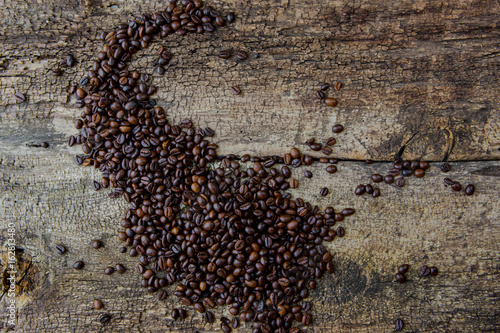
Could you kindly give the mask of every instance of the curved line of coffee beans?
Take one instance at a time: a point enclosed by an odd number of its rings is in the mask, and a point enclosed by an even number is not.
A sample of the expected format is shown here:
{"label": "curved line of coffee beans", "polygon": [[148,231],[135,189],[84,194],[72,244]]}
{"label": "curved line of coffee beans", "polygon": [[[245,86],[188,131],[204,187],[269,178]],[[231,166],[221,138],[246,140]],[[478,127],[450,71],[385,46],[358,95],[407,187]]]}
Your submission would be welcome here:
{"label": "curved line of coffee beans", "polygon": [[[213,32],[217,26],[224,26],[226,22],[219,12],[197,0],[183,0],[179,3],[171,2],[164,11],[138,16],[128,24],[120,24],[114,31],[102,36],[106,43],[80,87],[72,89],[82,116],[74,124],[81,134],[70,138],[69,145],[81,144],[84,155],[75,156],[77,165],[92,166],[102,171],[102,179],[91,186],[95,189],[112,187],[111,197],[123,196],[129,206],[120,224],[124,228],[117,236],[127,246],[130,256],[139,258],[137,272],[142,275],[142,286],[162,300],[167,296],[165,286],[176,285],[174,293],[185,306],[192,306],[210,322],[215,318],[209,310],[219,305],[228,305],[230,314],[246,322],[253,321],[254,332],[300,332],[293,322],[308,325],[312,324],[311,304],[305,300],[325,272],[334,273],[332,256],[322,243],[344,235],[344,228],[331,229],[337,222],[354,213],[351,207],[337,213],[331,206],[323,211],[300,198],[292,200],[288,188],[297,186],[296,180],[288,181],[291,173],[287,164],[277,169],[275,163],[283,163],[283,158],[275,156],[267,158],[243,156],[238,163],[235,155],[225,156],[218,167],[217,145],[207,140],[215,134],[210,128],[196,129],[190,120],[184,120],[176,125],[169,123],[164,111],[151,97],[158,89],[148,83],[148,74],[127,71],[127,64],[135,53],[148,47],[156,34],[164,38],[174,33],[180,36],[190,33]],[[167,63],[171,55],[161,47],[161,63]],[[226,317],[220,327],[225,332],[231,331]],[[307,165],[313,162],[310,156],[302,155],[302,161]],[[245,171],[240,162],[253,162]],[[181,316],[176,308],[173,313],[174,320]],[[294,159],[301,159],[300,154],[293,149]],[[108,267],[105,274],[113,274],[113,267]],[[232,327],[238,327],[238,319],[233,319]],[[233,21],[235,15],[229,14],[226,21]],[[108,323],[110,316],[100,321]],[[75,268],[83,268],[83,261]]]}

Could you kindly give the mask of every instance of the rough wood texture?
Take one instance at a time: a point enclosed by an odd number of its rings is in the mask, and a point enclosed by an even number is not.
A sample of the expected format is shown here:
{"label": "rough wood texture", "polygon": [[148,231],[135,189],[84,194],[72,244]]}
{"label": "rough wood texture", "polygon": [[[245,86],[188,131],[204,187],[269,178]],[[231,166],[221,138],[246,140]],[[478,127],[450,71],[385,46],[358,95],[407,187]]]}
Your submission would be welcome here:
{"label": "rough wood texture", "polygon": [[[198,125],[216,129],[214,141],[220,145],[220,153],[283,154],[292,146],[299,146],[310,137],[328,138],[332,124],[343,123],[347,130],[338,136],[335,156],[353,161],[340,163],[338,174],[328,175],[320,164],[309,168],[315,175],[309,183],[301,178],[304,168],[295,172],[302,185],[293,193],[321,206],[354,207],[358,213],[341,223],[347,230],[346,236],[329,244],[338,267],[334,276],[324,278],[312,295],[317,319],[308,332],[389,332],[396,317],[405,320],[405,332],[460,332],[499,331],[500,323],[499,251],[500,131],[499,93],[500,65],[498,18],[500,7],[497,1],[280,1],[216,1],[209,4],[238,14],[237,22],[212,34],[156,41],[133,66],[152,74],[156,48],[162,45],[171,49],[175,57],[165,76],[153,78],[160,90],[156,97],[159,104],[165,106],[174,122],[189,116]],[[75,167],[71,159],[79,149],[66,147],[66,136],[76,133],[71,124],[79,113],[66,90],[87,71],[101,43],[97,34],[130,18],[133,12],[153,12],[166,6],[164,2],[120,1],[29,1],[22,2],[6,1],[0,14],[0,127],[0,241],[5,242],[7,222],[16,223],[20,270],[17,332],[171,332],[218,331],[219,324],[204,326],[199,315],[175,324],[166,314],[177,304],[173,297],[161,303],[140,288],[134,260],[118,253],[117,229],[126,205],[122,199],[110,200],[104,191],[92,192],[90,182],[99,175],[93,170]],[[403,189],[381,184],[381,198],[354,197],[355,185],[368,182],[371,173],[387,171],[389,163],[363,164],[362,159],[389,161],[405,145],[404,157],[456,161],[449,176],[463,184],[476,183],[477,193],[469,198],[445,188],[436,162],[424,179],[410,178]],[[313,96],[322,82],[343,81],[344,89],[327,93],[339,99],[338,108],[325,107]],[[216,55],[223,49],[242,50],[262,55],[244,62],[220,60]],[[79,64],[57,79],[48,73],[69,52],[75,56]],[[410,263],[409,282],[403,285],[392,282],[397,266],[402,263]],[[123,275],[104,276],[103,268],[121,261],[130,271]],[[420,278],[416,271],[423,264],[438,266],[441,273],[434,278]],[[15,105],[13,92],[27,93],[29,102]],[[27,143],[45,141],[51,144],[48,150],[26,147]],[[55,244],[67,244],[70,252],[61,257],[54,252]],[[112,321],[103,327],[97,320],[100,313],[112,313]],[[99,312],[92,309],[93,298],[102,298],[106,309]],[[83,259],[87,266],[81,273],[71,269],[73,261]],[[89,242],[97,237],[105,242],[104,249],[92,250]],[[318,197],[319,188],[326,185],[332,193],[325,198]],[[234,97],[228,89],[237,84],[244,94]],[[0,306],[2,316],[5,309],[3,299]],[[251,332],[248,325],[241,332]]]}

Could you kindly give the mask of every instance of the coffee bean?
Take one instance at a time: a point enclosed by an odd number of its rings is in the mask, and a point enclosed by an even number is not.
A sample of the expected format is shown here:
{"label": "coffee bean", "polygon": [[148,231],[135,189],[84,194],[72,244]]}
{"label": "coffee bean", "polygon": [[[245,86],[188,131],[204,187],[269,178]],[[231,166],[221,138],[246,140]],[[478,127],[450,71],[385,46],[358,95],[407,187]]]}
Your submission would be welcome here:
{"label": "coffee bean", "polygon": [[102,314],[99,318],[99,322],[102,324],[104,324],[110,321],[111,317],[111,315],[107,314]]}
{"label": "coffee bean", "polygon": [[100,190],[101,186],[101,184],[99,182],[95,181],[93,181],[91,185],[92,189],[95,191],[96,191]]}
{"label": "coffee bean", "polygon": [[203,314],[203,318],[206,323],[211,323],[213,322],[215,318],[212,312],[208,311]]}
{"label": "coffee bean", "polygon": [[99,310],[103,308],[103,302],[99,299],[95,299],[93,305],[96,310]]}
{"label": "coffee bean", "polygon": [[342,215],[345,216],[349,216],[354,214],[355,212],[356,211],[352,208],[346,208],[342,211]]}
{"label": "coffee bean", "polygon": [[355,194],[358,195],[363,195],[366,191],[366,187],[363,185],[358,185],[355,190]]}
{"label": "coffee bean", "polygon": [[289,184],[290,188],[294,188],[294,189],[298,187],[299,185],[299,184],[298,180],[294,179],[291,179],[289,182]]}
{"label": "coffee bean", "polygon": [[173,309],[171,313],[171,316],[174,321],[178,319],[180,317],[179,314],[179,310],[177,309]]}
{"label": "coffee bean", "polygon": [[235,14],[233,13],[229,13],[228,15],[227,13],[226,19],[228,23],[233,23],[235,20]]}
{"label": "coffee bean", "polygon": [[451,171],[451,165],[447,163],[443,163],[440,168],[442,172],[446,173],[450,171]]}
{"label": "coffee bean", "polygon": [[322,149],[322,153],[326,155],[330,155],[332,153],[332,149],[328,146],[324,146]]}
{"label": "coffee bean", "polygon": [[337,171],[337,167],[334,165],[329,165],[326,167],[326,171],[331,174],[336,173]]}
{"label": "coffee bean", "polygon": [[320,190],[320,195],[323,196],[324,196],[328,195],[329,191],[328,188],[324,187]]}
{"label": "coffee bean", "polygon": [[243,51],[237,51],[236,53],[236,57],[240,60],[244,60],[247,59],[247,53]]}
{"label": "coffee bean", "polygon": [[365,192],[368,194],[372,194],[374,190],[372,186],[373,185],[368,184],[366,185],[365,186]]}
{"label": "coffee bean", "polygon": [[127,251],[127,247],[121,247],[119,250],[120,253],[126,253]]}
{"label": "coffee bean", "polygon": [[408,271],[409,267],[409,265],[405,264],[401,265],[398,268],[398,272],[402,274],[406,273]]}
{"label": "coffee bean", "polygon": [[72,55],[68,55],[66,59],[66,63],[67,67],[73,67],[73,66],[75,62],[74,57]]}
{"label": "coffee bean", "polygon": [[84,262],[82,261],[76,261],[73,266],[74,269],[79,270],[83,269],[84,267]]}
{"label": "coffee bean", "polygon": [[157,66],[155,70],[155,72],[159,75],[164,75],[165,73],[165,69],[161,66]]}
{"label": "coffee bean", "polygon": [[326,141],[326,145],[331,146],[335,145],[336,143],[336,139],[332,137],[328,138]]}
{"label": "coffee bean", "polygon": [[419,164],[420,169],[421,169],[425,170],[429,168],[430,166],[429,162],[425,161],[420,161]]}
{"label": "coffee bean", "polygon": [[376,183],[379,183],[383,181],[383,177],[379,174],[374,174],[371,176],[372,180]]}
{"label": "coffee bean", "polygon": [[406,277],[402,274],[401,273],[397,273],[395,276],[396,281],[398,281],[400,283],[404,283],[406,281]]}
{"label": "coffee bean", "polygon": [[404,327],[404,323],[401,319],[397,319],[395,322],[395,330],[398,331],[403,329]]}
{"label": "coffee bean", "polygon": [[60,245],[56,245],[55,250],[56,248],[56,253],[60,255],[61,255],[67,252],[66,246],[58,244]]}
{"label": "coffee bean", "polygon": [[451,187],[453,190],[459,192],[457,191],[461,191],[461,184],[457,182],[456,182],[452,184]]}
{"label": "coffee bean", "polygon": [[236,317],[234,317],[231,322],[231,327],[234,329],[238,328],[240,323],[238,318]]}
{"label": "coffee bean", "polygon": [[296,148],[291,148],[290,153],[290,154],[293,159],[297,159],[300,158],[300,151]]}
{"label": "coffee bean", "polygon": [[381,194],[379,189],[378,188],[374,188],[374,190],[372,196],[372,197],[376,198],[375,197],[381,196],[379,195]]}
{"label": "coffee bean", "polygon": [[114,268],[109,266],[105,268],[104,273],[104,274],[109,275],[110,275],[114,273]]}
{"label": "coffee bean", "polygon": [[327,106],[334,107],[338,104],[338,101],[336,99],[332,98],[326,98],[324,101]]}
{"label": "coffee bean", "polygon": [[51,72],[53,76],[58,77],[62,75],[63,73],[60,69],[56,68],[54,70],[53,68]]}
{"label": "coffee bean", "polygon": [[341,89],[342,85],[342,83],[340,82],[336,82],[334,86],[334,89],[338,91],[339,90]]}
{"label": "coffee bean", "polygon": [[223,59],[229,59],[231,56],[231,52],[229,51],[222,51],[219,53],[219,57]]}
{"label": "coffee bean", "polygon": [[394,177],[390,175],[388,175],[384,177],[384,182],[387,184],[392,184],[394,181]]}
{"label": "coffee bean", "polygon": [[448,178],[444,178],[444,183],[448,185],[452,185],[456,183],[452,180]]}
{"label": "coffee bean", "polygon": [[234,86],[230,88],[232,89],[231,90],[234,95],[240,95],[241,93],[241,91],[239,87],[235,86]]}
{"label": "coffee bean", "polygon": [[320,90],[319,89],[316,93],[316,97],[319,99],[325,99],[325,94]]}
{"label": "coffee bean", "polygon": [[332,132],[335,133],[339,133],[343,132],[344,128],[342,125],[338,124],[337,124],[332,127]]}
{"label": "coffee bean", "polygon": [[93,240],[91,244],[94,249],[98,249],[101,248],[103,244],[102,243],[100,240]]}
{"label": "coffee bean", "polygon": [[115,269],[119,274],[121,274],[125,273],[126,269],[122,264],[116,264]]}
{"label": "coffee bean", "polygon": [[395,182],[396,186],[401,187],[403,187],[405,185],[405,181],[404,178],[397,178]]}
{"label": "coffee bean", "polygon": [[419,178],[421,178],[425,176],[425,170],[420,168],[415,170],[414,171],[414,175]]}
{"label": "coffee bean", "polygon": [[321,90],[324,91],[328,90],[330,86],[329,83],[325,83],[321,85]]}
{"label": "coffee bean", "polygon": [[420,271],[420,275],[424,277],[430,275],[430,268],[426,266],[423,266]]}
{"label": "coffee bean", "polygon": [[438,270],[437,268],[433,266],[434,267],[430,267],[430,273],[429,271],[430,276],[436,276],[438,274]]}
{"label": "coffee bean", "polygon": [[16,92],[15,95],[14,94],[17,103],[22,103],[26,101],[26,99],[27,99],[25,94],[18,92]]}
{"label": "coffee bean", "polygon": [[308,178],[312,178],[313,174],[309,171],[307,169],[304,173],[304,177]]}
{"label": "coffee bean", "polygon": [[322,146],[321,144],[317,143],[314,143],[310,144],[310,146],[311,150],[316,151],[317,151],[321,150]]}
{"label": "coffee bean", "polygon": [[232,331],[230,327],[226,324],[221,324],[221,329],[223,333],[230,333]]}
{"label": "coffee bean", "polygon": [[470,184],[466,186],[465,190],[465,194],[469,196],[473,195],[475,191],[475,189],[474,185]]}

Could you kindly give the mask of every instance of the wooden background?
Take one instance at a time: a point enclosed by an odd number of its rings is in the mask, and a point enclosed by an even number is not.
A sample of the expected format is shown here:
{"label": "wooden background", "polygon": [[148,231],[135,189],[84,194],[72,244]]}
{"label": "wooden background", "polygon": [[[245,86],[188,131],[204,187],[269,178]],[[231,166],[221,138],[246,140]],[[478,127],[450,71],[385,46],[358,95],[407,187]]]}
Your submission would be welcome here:
{"label": "wooden background", "polygon": [[[323,206],[354,207],[358,212],[342,223],[347,235],[329,244],[337,267],[335,274],[323,278],[312,295],[316,320],[307,332],[392,332],[396,318],[404,319],[406,332],[500,332],[500,219],[500,104],[500,2],[491,0],[447,1],[405,0],[338,1],[302,0],[228,1],[214,0],[207,3],[238,16],[234,24],[210,34],[156,40],[131,66],[152,74],[158,46],[163,45],[175,55],[164,77],[154,76],[153,82],[160,88],[156,98],[174,122],[189,116],[196,125],[214,127],[221,154],[283,155],[293,145],[305,150],[304,141],[311,137],[329,138],[332,124],[343,123],[346,131],[338,135],[334,155],[345,160],[339,163],[339,173],[328,175],[321,164],[299,169],[295,174],[302,184],[293,194]],[[178,303],[174,296],[160,302],[140,288],[140,276],[134,272],[137,260],[117,252],[121,245],[116,236],[125,207],[124,199],[109,200],[106,191],[92,192],[90,182],[99,177],[96,171],[74,165],[73,158],[80,148],[66,146],[67,136],[77,133],[72,124],[80,112],[67,91],[90,68],[95,53],[103,46],[97,35],[139,13],[149,13],[166,8],[167,1],[101,0],[7,0],[0,4],[0,184],[0,244],[5,244],[7,223],[15,222],[19,264],[16,332],[217,332],[220,324],[204,325],[199,314],[191,313],[186,321],[173,323],[168,314]],[[425,179],[409,178],[404,188],[381,184],[382,197],[357,197],[352,193],[359,183],[368,183],[372,172],[385,173],[402,145],[406,147],[403,157],[434,161]],[[464,184],[476,184],[476,195],[469,197],[445,187],[438,162],[447,158],[454,169],[447,176]],[[342,81],[344,89],[327,93],[339,100],[339,107],[327,108],[313,96],[322,82]],[[217,58],[219,50],[243,50],[260,56],[242,62]],[[53,77],[49,72],[69,53],[79,62],[60,77]],[[410,263],[409,282],[400,285],[392,280],[398,264]],[[130,270],[123,275],[104,276],[103,268],[121,262]],[[421,279],[417,270],[423,265],[438,266],[439,276]],[[64,243],[70,251],[61,257],[54,252],[54,245]],[[102,239],[106,246],[96,251],[90,247],[91,239]],[[101,313],[111,313],[112,319],[106,326],[97,322]],[[98,311],[92,309],[94,297],[103,300],[106,309]],[[15,104],[14,92],[26,93],[28,102]],[[29,148],[26,144],[48,141],[50,148]],[[83,272],[71,269],[75,260],[85,260]],[[313,170],[314,177],[306,183],[302,176],[304,169]],[[5,295],[0,295],[1,320],[5,319]],[[230,87],[237,84],[243,92],[239,97],[231,94]],[[317,194],[323,185],[331,189],[324,199]],[[5,252],[0,253],[2,273],[5,269]],[[251,332],[249,324],[238,331]],[[1,332],[12,330],[0,323]],[[367,166],[364,159],[377,161]]]}

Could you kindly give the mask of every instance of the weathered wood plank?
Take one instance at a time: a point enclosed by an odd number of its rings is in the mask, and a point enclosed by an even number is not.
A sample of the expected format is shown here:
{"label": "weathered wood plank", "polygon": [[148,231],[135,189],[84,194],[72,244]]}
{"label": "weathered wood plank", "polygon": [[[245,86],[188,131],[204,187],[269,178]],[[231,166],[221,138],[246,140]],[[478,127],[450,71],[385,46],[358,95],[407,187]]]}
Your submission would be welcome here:
{"label": "weathered wood plank", "polygon": [[[389,168],[389,163],[366,164],[359,162],[342,162],[336,175],[327,175],[323,165],[308,167],[315,174],[309,182],[302,178],[303,169],[296,170],[295,175],[300,181],[300,187],[293,193],[324,207],[331,204],[334,208],[355,207],[357,213],[338,224],[346,228],[346,237],[334,239],[330,246],[337,268],[333,276],[322,279],[312,298],[317,320],[309,332],[389,332],[396,318],[401,317],[410,331],[418,332],[439,331],[495,331],[500,323],[498,314],[499,290],[498,278],[500,257],[497,247],[500,234],[498,222],[500,162],[452,163],[453,169],[447,176],[464,184],[476,183],[476,195],[469,197],[445,187],[442,180],[445,176],[434,163],[424,179],[409,178],[404,188],[381,184],[382,196],[375,199],[367,196],[357,197],[352,194],[357,183],[366,183],[372,172],[383,172]],[[173,323],[165,314],[178,305],[174,296],[161,303],[140,288],[140,277],[135,272],[136,260],[118,252],[120,243],[116,236],[125,206],[123,199],[110,200],[104,190],[95,193],[90,187],[91,178],[98,175],[89,169],[73,167],[70,153],[58,156],[45,151],[20,157],[4,156],[1,160],[0,210],[5,222],[15,222],[18,234],[18,246],[24,249],[26,260],[32,261],[30,276],[34,289],[22,293],[18,318],[17,332],[80,331],[89,326],[90,331],[186,332],[218,330],[218,324],[204,326],[198,314],[183,322]],[[403,285],[392,281],[397,267],[403,263],[410,264],[409,281]],[[437,277],[419,278],[418,271],[422,265],[436,265],[441,272]],[[122,262],[129,270],[126,274],[103,275],[104,267]],[[112,312],[113,320],[103,328],[97,321],[99,313]],[[67,244],[69,252],[61,257],[54,252],[54,246],[59,243]],[[93,298],[103,299],[106,309],[98,312],[92,309]],[[97,250],[91,249],[90,242],[96,238],[103,239],[105,248]],[[82,259],[87,263],[84,271],[76,271],[71,268],[74,261]],[[328,186],[332,192],[326,198],[319,197],[318,193],[321,186]],[[241,332],[250,332],[248,327]]]}

